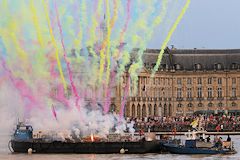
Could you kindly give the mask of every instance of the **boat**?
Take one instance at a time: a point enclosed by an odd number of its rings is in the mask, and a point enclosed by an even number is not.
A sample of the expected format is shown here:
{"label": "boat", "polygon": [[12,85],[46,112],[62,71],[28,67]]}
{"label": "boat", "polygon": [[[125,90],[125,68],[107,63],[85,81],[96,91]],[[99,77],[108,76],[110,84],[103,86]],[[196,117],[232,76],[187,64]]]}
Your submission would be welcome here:
{"label": "boat", "polygon": [[183,145],[175,143],[167,143],[163,144],[167,151],[171,153],[178,154],[233,154],[237,153],[233,146],[233,143],[230,141],[225,141],[214,144],[209,141],[210,142],[206,142],[205,139],[206,131],[201,129],[202,130],[195,130],[191,131],[189,130],[186,134],[185,132],[186,138],[185,145]]}
{"label": "boat", "polygon": [[9,147],[13,152],[26,153],[85,153],[83,154],[91,153],[102,154],[123,153],[134,154],[153,153],[157,153],[161,152],[162,146],[162,140],[155,140],[154,136],[156,137],[154,133],[145,133],[143,137],[139,139],[135,140],[129,140],[129,134],[122,135],[113,133],[107,135],[107,138],[103,139],[97,136],[93,136],[91,131],[91,136],[82,136],[81,139],[76,140],[72,139],[65,138],[64,140],[51,140],[48,135],[43,136],[42,133],[43,131],[34,132],[32,125],[26,125],[23,123],[19,123],[17,126],[15,131],[9,143]]}

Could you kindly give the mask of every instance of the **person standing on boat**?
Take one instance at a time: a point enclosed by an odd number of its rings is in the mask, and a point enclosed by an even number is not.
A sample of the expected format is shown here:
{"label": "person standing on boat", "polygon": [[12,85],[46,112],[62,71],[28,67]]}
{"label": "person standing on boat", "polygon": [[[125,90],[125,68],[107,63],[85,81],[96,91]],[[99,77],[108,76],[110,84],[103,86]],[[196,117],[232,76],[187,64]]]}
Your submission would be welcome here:
{"label": "person standing on boat", "polygon": [[214,137],[214,143],[216,144],[218,140],[218,138],[216,134]]}
{"label": "person standing on boat", "polygon": [[221,124],[221,130],[223,133],[223,124]]}
{"label": "person standing on boat", "polygon": [[207,142],[210,142],[211,138],[210,140],[210,135],[206,138]]}
{"label": "person standing on boat", "polygon": [[227,141],[230,142],[231,140],[231,139],[229,135],[228,134]]}
{"label": "person standing on boat", "polygon": [[222,142],[223,144],[222,140],[222,136],[221,138],[220,136],[215,144],[215,148],[216,146],[219,150],[222,146]]}

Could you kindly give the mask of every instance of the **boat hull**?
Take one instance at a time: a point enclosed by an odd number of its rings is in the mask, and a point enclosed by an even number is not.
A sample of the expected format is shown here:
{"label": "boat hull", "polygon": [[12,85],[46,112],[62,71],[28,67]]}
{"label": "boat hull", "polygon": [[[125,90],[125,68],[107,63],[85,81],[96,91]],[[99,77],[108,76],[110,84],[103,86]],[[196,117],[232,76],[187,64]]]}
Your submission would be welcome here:
{"label": "boat hull", "polygon": [[197,148],[183,147],[178,145],[172,144],[165,144],[163,145],[167,148],[165,149],[171,153],[180,154],[235,154],[236,152],[235,150],[225,149],[227,150],[221,149],[220,150],[216,148]]}
{"label": "boat hull", "polygon": [[34,151],[32,152],[41,153],[90,153],[103,154],[120,153],[120,149],[124,149],[124,153],[134,154],[149,153],[157,153],[161,152],[162,146],[162,145],[161,141],[151,141],[129,142],[80,142],[76,143],[68,142],[63,142],[57,141],[49,143],[45,142],[27,142],[21,141],[11,140],[11,146],[14,152],[16,152],[27,153],[29,148],[30,148]]}

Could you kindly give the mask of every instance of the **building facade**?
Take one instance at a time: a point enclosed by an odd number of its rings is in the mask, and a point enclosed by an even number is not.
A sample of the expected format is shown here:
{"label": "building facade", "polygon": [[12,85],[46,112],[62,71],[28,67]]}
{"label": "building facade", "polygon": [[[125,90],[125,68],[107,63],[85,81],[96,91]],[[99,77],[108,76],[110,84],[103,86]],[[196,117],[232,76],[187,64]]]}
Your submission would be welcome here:
{"label": "building facade", "polygon": [[[169,49],[167,48],[162,58],[161,64],[152,81],[150,81],[150,76],[155,65],[160,50],[147,49],[143,56],[144,66],[138,76],[138,90],[135,96],[128,96],[125,106],[125,117],[140,117],[169,116],[192,115],[195,113],[230,113],[239,114],[240,108],[239,104],[240,102],[240,50],[197,50],[199,49],[187,50]],[[122,83],[116,87],[116,97],[112,98],[112,103],[110,110],[115,111],[119,113],[121,107],[128,76],[126,72],[125,74]],[[134,62],[134,52],[132,58]]]}

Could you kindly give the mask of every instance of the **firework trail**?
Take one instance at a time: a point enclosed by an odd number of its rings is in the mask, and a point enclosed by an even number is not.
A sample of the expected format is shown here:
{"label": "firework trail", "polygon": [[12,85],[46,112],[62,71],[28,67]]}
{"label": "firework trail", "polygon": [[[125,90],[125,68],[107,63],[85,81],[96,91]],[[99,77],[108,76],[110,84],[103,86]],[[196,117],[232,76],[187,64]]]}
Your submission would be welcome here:
{"label": "firework trail", "polygon": [[54,105],[52,103],[52,111],[54,116],[57,121],[58,121],[57,115],[55,109]]}
{"label": "firework trail", "polygon": [[78,109],[79,111],[80,109],[80,107],[78,103],[80,98],[78,94],[75,86],[73,80],[71,71],[70,64],[67,60],[66,57],[66,49],[64,44],[63,37],[62,29],[60,21],[58,12],[57,7],[56,0],[54,2],[54,6],[56,11],[57,17],[57,21],[60,32],[62,46],[63,48],[64,61],[66,62],[69,75],[70,79],[70,80],[72,87],[76,100],[76,106]]}
{"label": "firework trail", "polygon": [[65,81],[64,78],[62,70],[61,63],[59,59],[58,52],[58,50],[55,40],[52,30],[50,19],[49,20],[47,8],[45,1],[43,0],[44,7],[47,20],[48,21],[49,29],[51,36],[52,40],[55,50],[55,54],[57,61],[58,66],[61,78],[63,82],[63,85],[66,92],[67,90],[67,86]]}
{"label": "firework trail", "polygon": [[179,16],[171,29],[168,35],[161,48],[161,51],[160,51],[156,65],[155,65],[151,75],[151,78],[153,78],[155,74],[155,73],[158,69],[161,62],[162,56],[164,52],[165,47],[166,49],[167,44],[169,41],[173,33],[180,21],[189,5],[190,4],[190,0],[187,0],[187,2],[183,9],[182,10],[181,14]]}

